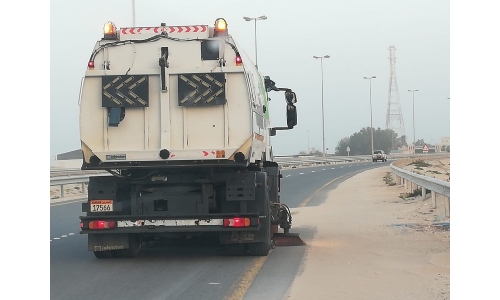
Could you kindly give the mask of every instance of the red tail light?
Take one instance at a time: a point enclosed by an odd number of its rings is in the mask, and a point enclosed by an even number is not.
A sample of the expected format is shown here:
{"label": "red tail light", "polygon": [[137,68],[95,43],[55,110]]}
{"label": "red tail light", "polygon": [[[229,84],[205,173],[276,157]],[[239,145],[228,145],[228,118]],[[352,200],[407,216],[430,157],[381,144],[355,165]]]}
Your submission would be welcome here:
{"label": "red tail light", "polygon": [[223,222],[223,226],[226,227],[249,227],[251,223],[249,218],[241,218],[237,217],[237,218],[228,219],[224,219]]}
{"label": "red tail light", "polygon": [[94,66],[94,61],[89,61],[88,64],[88,68],[92,70],[93,70],[95,65]]}
{"label": "red tail light", "polygon": [[241,66],[242,64],[242,58],[240,56],[236,56],[235,61],[237,66]]}
{"label": "red tail light", "polygon": [[98,220],[100,221],[90,221],[89,224],[89,229],[96,230],[111,229],[116,227],[116,222],[114,221],[104,221]]}

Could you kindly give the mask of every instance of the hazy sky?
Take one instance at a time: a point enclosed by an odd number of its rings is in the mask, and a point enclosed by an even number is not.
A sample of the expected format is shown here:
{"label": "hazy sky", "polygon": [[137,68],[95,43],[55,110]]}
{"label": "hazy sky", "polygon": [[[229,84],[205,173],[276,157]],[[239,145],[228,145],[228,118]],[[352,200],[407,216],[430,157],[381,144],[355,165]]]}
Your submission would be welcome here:
{"label": "hazy sky", "polygon": [[[257,22],[258,68],[264,75],[268,75],[280,86],[292,88],[297,93],[298,124],[293,131],[280,131],[271,141],[276,155],[294,154],[307,149],[307,129],[311,147],[322,149],[321,95],[321,76],[320,61],[312,56],[331,55],[324,63],[325,144],[331,154],[339,140],[370,125],[369,83],[363,76],[376,76],[372,83],[373,126],[385,128],[390,77],[389,46],[394,45],[396,49],[396,73],[406,134],[409,141],[413,141],[412,98],[408,89],[420,89],[415,94],[415,128],[417,140],[422,138],[427,142],[439,142],[441,138],[450,136],[450,28],[450,1],[432,0],[411,0],[288,1],[169,1],[135,0],[136,26],[181,25],[205,24],[212,26],[216,18],[222,17],[226,19],[230,33],[250,57],[254,58],[254,23],[244,21],[242,16],[255,17],[266,15],[269,19]],[[51,0],[50,5],[50,152],[51,156],[80,148],[78,98],[81,79],[95,42],[101,38],[104,22],[113,21],[118,28],[133,26],[132,0],[97,0],[75,1]],[[272,91],[270,107],[272,126],[285,126],[285,103],[282,95]]]}

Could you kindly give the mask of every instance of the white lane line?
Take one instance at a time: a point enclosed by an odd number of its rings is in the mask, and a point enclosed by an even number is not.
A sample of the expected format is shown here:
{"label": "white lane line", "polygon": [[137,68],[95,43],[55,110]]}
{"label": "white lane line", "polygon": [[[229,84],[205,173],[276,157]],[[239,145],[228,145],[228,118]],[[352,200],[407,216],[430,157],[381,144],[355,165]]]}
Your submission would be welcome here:
{"label": "white lane line", "polygon": [[303,175],[305,173],[300,173],[298,174]]}
{"label": "white lane line", "polygon": [[343,168],[343,166],[339,167],[342,168]]}
{"label": "white lane line", "polygon": [[290,177],[292,175],[287,175],[284,177]]}
{"label": "white lane line", "polygon": [[332,168],[330,169],[334,169],[336,168]]}
{"label": "white lane line", "polygon": [[321,170],[325,170],[327,169],[323,169]]}
{"label": "white lane line", "polygon": [[69,233],[69,235],[74,235],[74,233]]}
{"label": "white lane line", "polygon": [[311,171],[313,173],[316,171]]}
{"label": "white lane line", "polygon": [[64,238],[68,236],[67,235],[63,235],[60,237]]}
{"label": "white lane line", "polygon": [[55,240],[59,240],[61,238],[56,237],[58,238],[54,238]]}
{"label": "white lane line", "polygon": [[207,284],[214,285],[219,285],[220,283],[215,282],[211,282]]}

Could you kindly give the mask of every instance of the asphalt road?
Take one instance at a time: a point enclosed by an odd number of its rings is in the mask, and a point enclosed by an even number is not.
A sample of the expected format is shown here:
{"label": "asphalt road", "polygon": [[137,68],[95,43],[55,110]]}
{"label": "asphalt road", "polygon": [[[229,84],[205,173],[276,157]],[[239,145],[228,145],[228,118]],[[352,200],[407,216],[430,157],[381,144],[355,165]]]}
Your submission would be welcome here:
{"label": "asphalt road", "polygon": [[[51,205],[51,217],[50,288],[51,298],[64,300],[73,299],[183,299],[282,299],[297,273],[305,251],[305,247],[277,247],[266,257],[227,257],[223,248],[217,245],[216,239],[195,240],[175,245],[169,245],[143,250],[140,256],[133,259],[120,259],[98,260],[87,248],[86,236],[79,234],[79,217],[81,213],[81,203]],[[281,202],[291,207],[320,205],[326,198],[326,193],[348,178],[364,170],[387,165],[391,162],[362,162],[356,163],[342,164],[283,170],[283,178],[281,182]],[[314,235],[314,227],[304,228],[292,228],[290,232],[297,232],[303,237]]]}

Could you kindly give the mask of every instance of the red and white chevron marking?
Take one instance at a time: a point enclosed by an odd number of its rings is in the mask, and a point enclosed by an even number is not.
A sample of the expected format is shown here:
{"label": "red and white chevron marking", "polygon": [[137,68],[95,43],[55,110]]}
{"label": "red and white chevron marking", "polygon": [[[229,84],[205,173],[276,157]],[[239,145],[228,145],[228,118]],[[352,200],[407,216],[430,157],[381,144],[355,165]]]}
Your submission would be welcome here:
{"label": "red and white chevron marking", "polygon": [[208,26],[204,25],[197,25],[195,26],[177,26],[155,27],[144,27],[122,28],[121,30],[121,34],[134,34],[149,33],[153,32],[156,34],[161,33],[163,30],[170,34],[175,33],[190,33],[205,32],[208,30]]}

